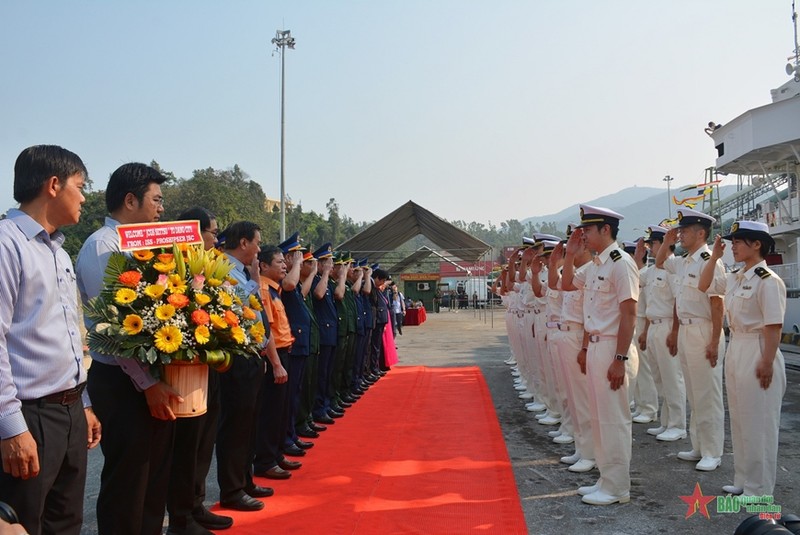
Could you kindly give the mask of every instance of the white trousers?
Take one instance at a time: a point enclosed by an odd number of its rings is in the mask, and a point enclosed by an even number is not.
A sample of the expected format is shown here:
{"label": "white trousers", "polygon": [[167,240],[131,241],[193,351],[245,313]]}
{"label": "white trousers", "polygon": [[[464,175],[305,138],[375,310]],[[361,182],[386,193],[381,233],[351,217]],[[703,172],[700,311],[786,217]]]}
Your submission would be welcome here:
{"label": "white trousers", "polygon": [[566,381],[556,341],[556,337],[561,333],[558,328],[550,327],[547,330],[547,338],[548,352],[551,364],[553,368],[553,374],[555,382],[554,394],[556,407],[557,412],[561,415],[561,424],[559,429],[563,434],[574,436],[574,429],[572,413],[568,409],[567,398],[568,394],[567,390]]}
{"label": "white trousers", "polygon": [[627,374],[622,386],[615,391],[611,389],[607,376],[608,370],[614,359],[617,343],[615,337],[589,344],[587,358],[588,401],[591,413],[591,423],[596,462],[600,473],[599,485],[602,491],[612,495],[622,495],[630,491],[630,466],[632,443],[632,427],[628,397],[629,382]]}
{"label": "white trousers", "polygon": [[647,341],[647,350],[651,359],[653,375],[659,379],[663,400],[661,408],[661,425],[668,428],[686,429],[686,391],[681,364],[681,360],[678,355],[672,356],[666,344],[667,336],[671,332],[673,320],[670,318],[649,326]]}
{"label": "white trousers", "polygon": [[528,385],[528,391],[535,395],[538,402],[541,398],[543,389],[541,374],[541,368],[539,360],[537,347],[532,332],[535,314],[530,309],[521,317],[520,328],[520,336],[524,353],[525,369],[522,373]]}
{"label": "white trousers", "polygon": [[712,325],[710,320],[679,326],[678,347],[691,414],[689,432],[693,450],[699,452],[704,457],[721,457],[723,452],[724,436],[724,413],[722,389],[722,382],[725,341],[723,336],[720,337],[718,352],[718,361],[715,367],[711,367],[710,363],[706,358],[706,348],[710,341]]}
{"label": "white trousers", "polygon": [[733,333],[726,356],[725,367],[726,389],[730,414],[734,461],[734,485],[744,489],[744,494],[752,496],[772,495],[775,487],[781,405],[786,388],[786,377],[782,352],[778,350],[773,363],[773,379],[768,389],[764,390],[755,374],[756,367],[762,355],[763,337],[757,334],[743,334]]}
{"label": "white trousers", "polygon": [[566,394],[566,413],[570,415],[572,426],[572,435],[575,441],[575,448],[581,459],[595,460],[591,421],[591,414],[588,397],[588,386],[587,375],[582,373],[577,360],[583,339],[583,330],[576,329],[568,331],[560,331],[554,334],[552,338],[555,344],[557,359],[563,377]]}
{"label": "white trousers", "polygon": [[647,320],[645,317],[637,317],[636,327],[634,337],[634,344],[637,348],[639,357],[639,363],[638,372],[636,378],[634,393],[634,401],[636,410],[641,414],[655,419],[658,411],[658,394],[651,365],[652,357],[649,351],[649,345],[647,350],[641,350],[638,345],[638,337],[644,330]]}
{"label": "white trousers", "polygon": [[538,361],[541,369],[542,389],[542,396],[543,400],[552,416],[560,417],[560,412],[556,394],[557,382],[552,359],[547,342],[547,337],[546,316],[544,312],[534,315],[535,344],[536,343]]}

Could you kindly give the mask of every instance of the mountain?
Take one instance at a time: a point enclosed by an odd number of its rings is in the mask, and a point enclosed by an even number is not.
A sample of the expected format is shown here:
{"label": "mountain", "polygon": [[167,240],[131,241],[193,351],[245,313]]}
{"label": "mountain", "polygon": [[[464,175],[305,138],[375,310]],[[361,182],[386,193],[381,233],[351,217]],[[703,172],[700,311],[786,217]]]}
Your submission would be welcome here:
{"label": "mountain", "polygon": [[[603,196],[586,202],[585,204],[609,208],[625,216],[620,225],[618,240],[632,240],[644,234],[644,230],[650,225],[657,224],[668,216],[667,190],[653,187],[630,187],[615,193]],[[559,212],[552,214],[527,218],[521,221],[522,225],[531,222],[538,224],[545,222],[555,222],[558,229],[566,228],[567,224],[577,222],[580,205],[576,204]],[[736,186],[721,186],[720,191],[720,198],[724,199],[736,191]],[[673,192],[674,196],[680,198],[688,196],[686,192]],[[675,217],[677,206],[672,204],[672,216]]]}

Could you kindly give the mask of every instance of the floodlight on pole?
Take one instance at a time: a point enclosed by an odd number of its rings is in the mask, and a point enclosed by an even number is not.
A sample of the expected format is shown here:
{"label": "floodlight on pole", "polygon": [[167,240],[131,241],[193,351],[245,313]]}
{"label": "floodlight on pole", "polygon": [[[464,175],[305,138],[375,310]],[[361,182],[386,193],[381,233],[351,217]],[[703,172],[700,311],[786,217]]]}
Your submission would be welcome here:
{"label": "floodlight on pole", "polygon": [[672,219],[672,215],[671,211],[672,201],[670,185],[670,183],[675,179],[669,175],[667,175],[661,180],[666,182],[667,184],[668,196],[668,207],[669,219]]}
{"label": "floodlight on pole", "polygon": [[280,51],[281,61],[281,109],[280,158],[280,241],[286,240],[286,233],[285,217],[286,211],[285,174],[285,64],[285,48],[295,49],[295,40],[291,35],[290,30],[277,30],[275,39],[274,37],[271,42],[276,46],[276,51]]}

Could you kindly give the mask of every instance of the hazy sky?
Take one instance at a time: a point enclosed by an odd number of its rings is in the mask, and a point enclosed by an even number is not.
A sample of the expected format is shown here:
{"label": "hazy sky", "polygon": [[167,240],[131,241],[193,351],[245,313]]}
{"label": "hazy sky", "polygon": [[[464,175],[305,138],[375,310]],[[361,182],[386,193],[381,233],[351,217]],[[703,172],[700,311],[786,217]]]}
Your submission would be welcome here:
{"label": "hazy sky", "polygon": [[193,169],[239,165],[274,198],[279,197],[280,59],[270,42],[278,28],[290,29],[298,45],[286,55],[286,193],[307,210],[324,212],[326,200],[335,196],[343,213],[358,221],[374,221],[410,199],[446,218],[495,223],[556,212],[564,207],[635,185],[663,187],[665,174],[675,177],[673,187],[702,181],[704,169],[714,164],[715,149],[702,129],[708,121],[727,122],[747,109],[770,102],[769,90],[788,80],[783,70],[793,45],[790,0],[673,0],[662,2],[635,0],[523,0],[203,1],[49,1],[0,0],[0,212],[12,206],[13,161],[25,146],[44,143],[61,145],[81,155],[98,189],[104,189],[110,173],[123,162],[155,160],[178,176],[189,177]]}

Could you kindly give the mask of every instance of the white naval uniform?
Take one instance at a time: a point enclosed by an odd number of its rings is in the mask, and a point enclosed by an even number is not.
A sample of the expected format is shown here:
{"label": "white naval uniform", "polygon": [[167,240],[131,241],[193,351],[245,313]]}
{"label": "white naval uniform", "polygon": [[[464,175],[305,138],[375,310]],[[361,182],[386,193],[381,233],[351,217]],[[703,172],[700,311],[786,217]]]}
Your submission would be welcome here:
{"label": "white naval uniform", "polygon": [[615,391],[611,389],[607,376],[609,367],[614,362],[621,316],[619,305],[628,299],[639,300],[638,270],[632,258],[621,250],[615,241],[593,259],[586,270],[575,272],[574,285],[584,290],[584,328],[590,335],[587,357],[587,374],[592,430],[597,466],[600,472],[599,490],[613,496],[622,496],[630,492],[631,429],[632,425],[628,396],[629,383],[627,375],[621,387]]}
{"label": "white naval uniform", "polygon": [[710,342],[712,334],[711,308],[709,295],[717,295],[712,290],[724,283],[725,274],[722,263],[718,260],[714,274],[714,280],[706,293],[698,290],[699,277],[710,254],[709,247],[705,244],[691,255],[667,258],[662,267],[669,273],[677,275],[676,310],[680,324],[678,338],[678,351],[681,361],[688,400],[692,411],[689,430],[693,451],[699,452],[702,457],[721,458],[724,444],[724,413],[722,389],[722,381],[725,339],[720,335],[717,366],[712,367],[706,357],[706,348]]}
{"label": "white naval uniform", "polygon": [[[547,342],[547,315],[546,311],[547,301],[546,289],[545,295],[541,297],[534,297],[535,301],[533,312],[534,316],[534,341],[536,349],[535,357],[538,362],[541,371],[542,393],[542,400],[547,407],[549,415],[559,419],[561,415],[556,393],[556,379],[552,360]],[[547,289],[547,269],[543,268],[539,275],[543,288]]]}
{"label": "white naval uniform", "polygon": [[521,372],[527,383],[528,391],[535,395],[535,401],[541,401],[543,396],[542,375],[536,344],[533,335],[534,313],[536,309],[536,299],[530,284],[530,272],[528,271],[526,281],[520,283],[519,298],[520,296],[519,313],[520,336],[522,343],[522,350],[524,354],[525,367]]}
{"label": "white naval uniform", "polygon": [[[562,291],[562,311],[559,331],[554,335],[557,362],[563,374],[566,394],[567,412],[570,416],[572,424],[572,435],[575,441],[575,448],[581,460],[595,460],[591,421],[591,413],[589,405],[587,376],[582,373],[577,358],[582,348],[584,332],[583,325],[583,294],[582,290]],[[588,269],[590,262],[576,269],[576,273]]]}
{"label": "white naval uniform", "polygon": [[743,273],[728,274],[725,293],[731,337],[725,360],[726,390],[730,415],[734,462],[734,486],[744,489],[744,494],[752,496],[772,495],[775,486],[781,405],[786,388],[786,378],[783,355],[778,348],[773,363],[773,377],[770,386],[764,390],[755,374],[756,366],[761,358],[764,344],[763,331],[765,325],[783,324],[786,300],[786,291],[784,282],[762,261]]}
{"label": "white naval uniform", "polygon": [[635,410],[641,415],[656,419],[658,411],[658,393],[652,369],[652,357],[649,352],[649,348],[643,351],[639,346],[638,341],[639,336],[644,330],[647,322],[646,313],[647,302],[646,297],[642,290],[644,282],[644,275],[648,268],[644,266],[639,272],[639,279],[640,297],[637,308],[637,319],[633,344],[638,356],[638,368],[635,378],[635,386],[632,390],[633,401],[635,402]]}
{"label": "white naval uniform", "polygon": [[545,308],[547,335],[546,341],[547,347],[547,355],[554,383],[553,392],[556,412],[561,415],[561,424],[559,430],[566,435],[573,436],[574,428],[571,414],[568,410],[567,399],[566,381],[560,361],[556,340],[562,318],[563,299],[562,292],[556,289],[550,289],[545,281],[544,286],[546,290],[545,297],[547,301]]}
{"label": "white naval uniform", "polygon": [[647,350],[652,362],[653,374],[658,380],[663,401],[661,409],[661,426],[686,431],[686,390],[679,356],[670,354],[666,341],[672,329],[675,302],[674,291],[676,277],[653,265],[648,268],[644,274],[643,290],[645,295],[647,319],[650,323],[647,336]]}

